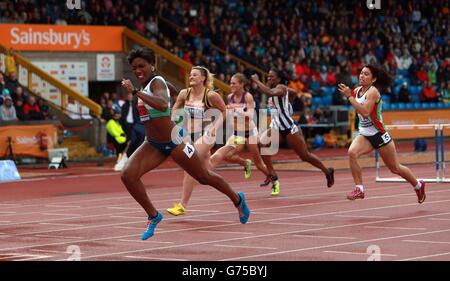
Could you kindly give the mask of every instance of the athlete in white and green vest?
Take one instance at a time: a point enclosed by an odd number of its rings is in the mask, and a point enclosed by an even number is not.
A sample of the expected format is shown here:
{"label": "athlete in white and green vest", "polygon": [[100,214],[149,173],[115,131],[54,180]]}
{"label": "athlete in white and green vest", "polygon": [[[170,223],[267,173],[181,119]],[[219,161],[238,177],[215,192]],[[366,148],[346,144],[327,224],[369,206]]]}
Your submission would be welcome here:
{"label": "athlete in white and green vest", "polygon": [[123,80],[122,85],[128,93],[133,93],[139,99],[138,106],[139,115],[144,124],[146,135],[146,140],[133,154],[122,171],[121,178],[127,189],[133,197],[144,209],[148,216],[147,228],[143,233],[141,239],[145,240],[153,236],[156,226],[162,219],[162,215],[152,204],[147,194],[141,178],[144,174],[156,168],[169,156],[181,167],[194,178],[202,184],[212,186],[229,197],[239,212],[240,223],[245,224],[248,220],[250,212],[242,192],[235,193],[229,185],[221,176],[206,168],[192,145],[184,143],[182,139],[182,129],[171,120],[170,107],[170,95],[168,87],[164,78],[155,75],[155,57],[152,51],[146,48],[133,49],[128,56],[128,60],[136,77],[144,88],[142,91],[135,89],[130,80]]}
{"label": "athlete in white and green vest", "polygon": [[360,86],[353,91],[347,86],[343,84],[338,85],[339,91],[347,98],[349,102],[355,109],[359,117],[359,135],[353,140],[348,152],[349,158],[350,166],[356,187],[354,191],[347,196],[348,200],[364,199],[364,189],[362,177],[362,171],[357,161],[360,156],[369,153],[374,149],[378,149],[380,155],[384,162],[391,172],[400,176],[410,183],[414,187],[419,203],[423,203],[426,197],[425,192],[425,183],[422,181],[418,181],[409,168],[400,164],[398,158],[394,142],[389,133],[382,119],[382,103],[381,96],[379,91],[389,86],[392,80],[391,76],[381,68],[373,65],[366,65],[361,71],[359,78]]}

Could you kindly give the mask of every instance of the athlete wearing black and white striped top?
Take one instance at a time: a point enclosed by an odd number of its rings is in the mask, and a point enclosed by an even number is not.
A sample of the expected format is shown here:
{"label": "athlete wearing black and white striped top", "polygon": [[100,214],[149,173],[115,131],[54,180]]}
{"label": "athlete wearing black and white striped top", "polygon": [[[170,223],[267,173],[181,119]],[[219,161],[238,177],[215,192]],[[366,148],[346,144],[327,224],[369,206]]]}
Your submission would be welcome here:
{"label": "athlete wearing black and white striped top", "polygon": [[[326,176],[327,182],[327,186],[330,187],[334,184],[334,169],[325,167],[323,163],[313,154],[309,153],[302,132],[298,128],[291,117],[292,113],[292,108],[289,102],[289,95],[297,95],[298,93],[294,90],[281,83],[282,79],[282,74],[278,71],[274,70],[270,70],[267,79],[267,85],[261,82],[257,74],[252,75],[252,80],[256,85],[258,90],[269,97],[269,103],[272,113],[272,121],[269,129],[261,135],[261,139],[267,138],[274,130],[279,132],[281,136],[285,137],[287,142],[301,159],[320,169]],[[272,163],[270,155],[262,155],[263,160],[272,175],[276,175]],[[279,184],[272,187],[272,195],[279,195]],[[276,181],[276,176],[268,179],[261,185],[263,186]],[[267,143],[263,141],[261,143]]]}
{"label": "athlete wearing black and white striped top", "polygon": [[291,132],[294,133],[299,129],[295,124],[293,119],[291,118],[292,112],[292,107],[289,101],[289,88],[286,87],[285,94],[282,96],[273,96],[269,98],[269,104],[272,114],[272,119],[270,127],[276,129],[284,136]]}

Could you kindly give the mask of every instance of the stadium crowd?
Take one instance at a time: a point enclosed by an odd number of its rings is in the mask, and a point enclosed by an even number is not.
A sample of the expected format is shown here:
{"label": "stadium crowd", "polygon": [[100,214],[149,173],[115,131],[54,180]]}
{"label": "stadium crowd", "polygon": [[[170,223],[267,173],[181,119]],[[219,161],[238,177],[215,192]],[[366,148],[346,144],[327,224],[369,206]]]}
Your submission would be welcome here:
{"label": "stadium crowd", "polygon": [[[195,65],[205,65],[221,80],[228,82],[234,72],[243,72],[248,76],[255,71],[234,60],[233,55],[265,71],[271,68],[282,69],[289,86],[306,95],[293,101],[294,111],[306,113],[301,117],[305,123],[317,122],[324,117],[315,110],[318,105],[340,105],[348,103],[337,94],[335,84],[341,82],[351,86],[357,83],[358,71],[364,64],[371,63],[381,64],[395,75],[394,84],[382,94],[388,110],[390,103],[410,104],[422,109],[424,103],[431,102],[433,107],[443,102],[450,103],[450,60],[448,27],[449,21],[449,6],[447,1],[417,0],[394,2],[382,1],[381,11],[371,10],[364,6],[365,1],[300,1],[212,0],[208,2],[193,0],[176,0],[172,1],[154,0],[133,1],[113,0],[97,0],[81,1],[81,10],[67,10],[64,1],[25,0],[0,2],[0,23],[12,23],[123,25],[142,34],[179,57]],[[28,97],[21,97],[23,90],[15,86],[14,77],[7,77],[9,87],[0,86],[8,89],[19,119],[36,118],[31,114],[21,113],[22,104],[28,105]],[[255,99],[258,104],[260,99],[256,94]],[[310,116],[312,121],[304,121]]]}
{"label": "stadium crowd", "polygon": [[[0,23],[88,24],[95,25],[124,25],[146,36],[194,65],[205,65],[222,80],[229,81],[230,75],[238,71],[249,73],[250,69],[245,69],[228,55],[219,51],[213,45],[265,71],[271,68],[282,68],[286,71],[287,77],[300,90],[323,96],[322,87],[333,86],[339,81],[354,85],[357,81],[358,68],[367,63],[378,63],[397,75],[395,90],[388,91],[391,100],[398,101],[400,86],[406,82],[408,86],[419,85],[426,88],[428,82],[435,87],[435,93],[423,92],[420,101],[435,101],[443,98],[447,99],[450,73],[449,39],[448,32],[449,7],[447,1],[417,0],[398,2],[383,1],[381,11],[367,9],[362,1],[263,1],[213,0],[208,2],[192,0],[156,1],[91,0],[81,1],[82,11],[69,11],[61,1],[26,0],[22,1],[1,2]],[[161,17],[183,28],[185,33],[163,27]],[[333,104],[341,104],[342,100],[333,100]],[[401,100],[408,101],[407,95]]]}

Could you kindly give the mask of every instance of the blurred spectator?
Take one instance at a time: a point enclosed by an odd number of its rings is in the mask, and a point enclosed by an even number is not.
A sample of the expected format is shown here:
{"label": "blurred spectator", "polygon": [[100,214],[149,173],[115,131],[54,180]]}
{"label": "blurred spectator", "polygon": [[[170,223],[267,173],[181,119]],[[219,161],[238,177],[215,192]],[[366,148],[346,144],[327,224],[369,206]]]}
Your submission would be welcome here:
{"label": "blurred spectator", "polygon": [[[434,73],[437,83],[449,81],[448,15],[448,0],[438,0],[384,1],[381,14],[368,10],[364,1],[324,1],[216,0],[207,2],[195,0],[129,0],[82,1],[83,9],[75,14],[67,10],[62,2],[52,1],[38,9],[40,1],[30,0],[25,4],[21,1],[8,1],[0,11],[0,22],[54,24],[60,22],[70,24],[125,25],[137,31],[175,55],[191,63],[204,65],[215,70],[216,77],[226,80],[241,64],[234,57],[242,59],[267,72],[271,67],[294,71],[298,76],[306,75],[306,80],[300,79],[304,85],[312,85],[313,93],[318,94],[313,77],[312,66],[326,66],[331,77],[314,79],[322,84],[334,85],[332,75],[339,81],[338,72],[346,70],[352,79],[349,85],[358,83],[359,69],[366,63],[376,63],[387,66],[392,73],[409,79],[411,85],[419,85],[428,80],[435,84]],[[222,48],[223,52],[217,50],[213,45]],[[293,11],[287,17],[284,11]],[[427,66],[431,66],[431,77]]]}
{"label": "blurred spectator", "polygon": [[141,15],[135,22],[135,26],[137,31],[141,34],[145,34],[145,29],[146,31],[145,25],[146,23],[144,19],[144,16]]}
{"label": "blurred spectator", "polygon": [[0,105],[3,104],[4,98],[8,96],[9,97],[11,96],[10,93],[9,89],[5,88],[0,92]]}
{"label": "blurred spectator", "polygon": [[431,84],[435,85],[437,82],[437,66],[435,65],[431,65],[430,67],[429,65],[428,76],[428,82],[429,80]]}
{"label": "blurred spectator", "polygon": [[112,118],[106,123],[107,139],[108,142],[113,144],[117,155],[118,157],[119,161],[125,149],[127,144],[127,140],[126,135],[119,121],[121,117],[120,113],[114,113]]}
{"label": "blurred spectator", "polygon": [[105,108],[103,108],[102,115],[101,117],[105,120],[108,121],[114,117],[112,116],[116,113],[117,113],[114,109],[114,104],[112,100],[107,100],[107,103]]}
{"label": "blurred spectator", "polygon": [[408,88],[408,84],[405,82],[404,82],[401,87],[398,94],[398,100],[399,102],[408,103],[412,102],[412,96]]}
{"label": "blurred spectator", "polygon": [[447,57],[445,61],[442,64],[437,73],[437,78],[439,83],[441,82],[445,82],[450,81],[450,57]]}
{"label": "blurred spectator", "polygon": [[324,86],[335,85],[336,83],[336,77],[334,73],[327,69],[327,66],[323,65],[322,65],[320,69],[320,72],[315,75],[315,79],[320,83],[320,86]]}
{"label": "blurred spectator", "polygon": [[299,121],[300,122],[298,122],[301,127],[303,135],[305,136],[305,140],[306,140],[313,136],[312,131],[313,133],[313,128],[306,126],[307,125],[311,125],[315,124],[312,119],[313,119],[312,114],[311,116],[311,111],[309,107],[305,107],[304,110],[303,114],[301,114]]}
{"label": "blurred spectator", "polygon": [[329,130],[331,131],[323,136],[323,137],[325,144],[326,147],[332,148],[336,148],[338,143],[338,140],[336,134],[334,130]]}
{"label": "blurred spectator", "polygon": [[314,114],[313,115],[315,122],[316,123],[322,123],[324,118],[324,115],[320,107],[317,107],[315,110]]}
{"label": "blurred spectator", "polygon": [[441,82],[439,90],[440,97],[441,101],[446,103],[450,103],[450,81],[445,82],[447,83]]}
{"label": "blurred spectator", "polygon": [[16,87],[20,87],[20,85],[18,81],[16,72],[11,72],[8,77],[6,81],[6,85],[5,86],[9,91],[10,95],[18,88]]}
{"label": "blurred spectator", "polygon": [[297,91],[298,93],[302,93],[305,86],[304,85],[300,80],[300,77],[295,72],[290,82],[287,86]]}
{"label": "blurred spectator", "polygon": [[303,103],[305,108],[311,108],[312,104],[312,97],[311,93],[307,92],[309,93],[305,93],[301,96],[302,102]]}
{"label": "blurred spectator", "polygon": [[426,82],[422,89],[419,96],[421,101],[424,102],[438,102],[439,100],[439,96],[434,87],[430,82]]}
{"label": "blurred spectator", "polygon": [[3,121],[12,121],[17,120],[17,117],[15,108],[13,104],[12,99],[10,96],[6,96],[4,99],[4,101],[3,105],[0,106],[0,120]]}
{"label": "blurred spectator", "polygon": [[19,120],[27,120],[27,118],[24,112],[24,101],[22,99],[18,99],[14,104],[15,105],[16,115]]}
{"label": "blurred spectator", "polygon": [[105,108],[107,105],[107,101],[103,96],[102,98],[101,96],[100,101],[99,103],[102,108]]}
{"label": "blurred spectator", "polygon": [[11,74],[9,73],[17,73],[17,69],[16,62],[14,56],[14,52],[13,48],[9,48],[9,50],[5,58],[5,68],[6,66],[5,72],[7,76]]}
{"label": "blurred spectator", "polygon": [[120,121],[123,128],[126,134],[128,139],[131,139],[131,135],[133,126],[133,124],[139,122],[140,118],[136,107],[133,102],[133,94],[129,93],[128,92],[127,97],[127,98],[124,104],[121,109],[121,117]]}
{"label": "blurred spectator", "polygon": [[37,103],[36,101],[36,97],[32,95],[31,94],[28,98],[27,102],[24,104],[23,109],[23,113],[25,114],[26,120],[43,120],[44,117],[43,117],[41,109]]}
{"label": "blurred spectator", "polygon": [[398,97],[394,92],[391,86],[390,86],[385,89],[380,91],[382,96],[388,96],[391,103],[394,103],[398,101]]}
{"label": "blurred spectator", "polygon": [[50,114],[49,109],[50,109],[48,103],[45,99],[41,98],[38,99],[38,104],[41,110],[42,117],[45,121],[46,120],[50,118]]}
{"label": "blurred spectator", "polygon": [[370,51],[365,55],[364,60],[365,64],[377,64],[377,58],[372,50],[368,50]]}
{"label": "blurred spectator", "polygon": [[6,83],[3,75],[0,71],[0,96],[3,92],[3,89],[7,88],[6,87]]}
{"label": "blurred spectator", "polygon": [[111,95],[110,99],[113,103],[113,108],[114,112],[116,112],[120,113],[121,109],[121,105],[125,102],[123,100],[119,99],[117,92],[112,92]]}
{"label": "blurred spectator", "polygon": [[11,96],[14,102],[15,101],[19,99],[23,99],[22,100],[26,101],[28,97],[29,96],[25,95],[23,88],[20,86],[19,86],[15,89],[16,90],[12,92]]}
{"label": "blurred spectator", "polygon": [[81,119],[79,108],[76,102],[72,97],[68,97],[68,100],[66,108],[67,114],[71,119]]}
{"label": "blurred spectator", "polygon": [[104,92],[101,97],[105,99],[105,101],[109,100],[110,98],[110,93],[108,92]]}
{"label": "blurred spectator", "polygon": [[312,76],[310,85],[309,86],[310,90],[311,90],[313,95],[318,95],[320,90],[321,84],[320,86],[320,82],[316,79],[316,76]]}
{"label": "blurred spectator", "polygon": [[334,70],[333,72],[333,68],[331,65],[327,71],[327,75],[326,82],[328,85],[329,86],[335,86],[336,84],[337,79]]}
{"label": "blurred spectator", "polygon": [[304,101],[304,96],[305,94],[310,95],[309,96],[311,95],[306,93],[304,94],[300,93],[291,101],[292,108],[294,113],[298,113],[303,114],[305,106]]}
{"label": "blurred spectator", "polygon": [[145,26],[146,30],[150,32],[153,35],[157,35],[158,33],[158,25],[156,17],[152,15],[151,14],[148,18],[148,19],[145,24]]}
{"label": "blurred spectator", "polygon": [[426,71],[424,66],[422,64],[419,68],[419,69],[416,74],[416,76],[419,81],[424,83],[429,81],[428,74]]}

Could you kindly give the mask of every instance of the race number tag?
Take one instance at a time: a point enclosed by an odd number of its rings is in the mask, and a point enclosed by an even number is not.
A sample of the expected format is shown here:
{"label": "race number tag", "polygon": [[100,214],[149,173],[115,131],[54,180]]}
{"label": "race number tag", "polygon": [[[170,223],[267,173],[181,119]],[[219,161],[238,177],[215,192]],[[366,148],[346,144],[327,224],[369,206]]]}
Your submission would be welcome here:
{"label": "race number tag", "polygon": [[183,150],[184,152],[188,157],[190,159],[193,155],[195,151],[195,147],[189,144],[186,144]]}
{"label": "race number tag", "polygon": [[391,137],[387,131],[385,134],[381,135],[381,137],[384,143],[388,143],[391,139]]}

